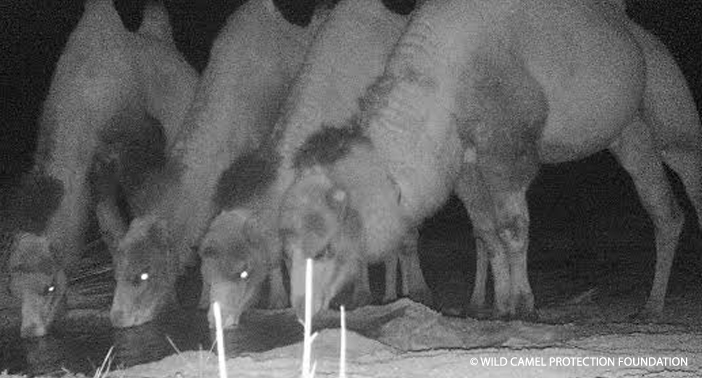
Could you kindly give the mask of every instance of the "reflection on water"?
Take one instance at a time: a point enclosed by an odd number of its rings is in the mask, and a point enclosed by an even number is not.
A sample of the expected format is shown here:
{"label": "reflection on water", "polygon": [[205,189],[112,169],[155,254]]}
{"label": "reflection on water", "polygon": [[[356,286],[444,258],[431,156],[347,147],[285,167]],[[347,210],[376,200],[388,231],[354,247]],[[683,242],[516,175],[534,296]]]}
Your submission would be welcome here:
{"label": "reflection on water", "polygon": [[136,327],[113,330],[115,362],[118,366],[126,367],[138,364],[154,361],[183,350],[191,350],[208,349],[210,345],[209,336],[207,332],[207,326],[206,313],[199,311],[171,311],[155,321]]}
{"label": "reflection on water", "polygon": [[[225,351],[228,356],[233,356],[244,353],[265,351],[271,349],[296,343],[302,341],[303,337],[303,326],[298,322],[294,313],[291,309],[288,311],[282,311],[274,313],[254,310],[244,314],[240,320],[240,326],[233,330],[229,330],[225,332]],[[211,331],[212,340],[215,340],[214,331]]]}
{"label": "reflection on water", "polygon": [[68,349],[63,344],[60,340],[52,337],[46,337],[33,340],[27,340],[23,342],[23,348],[26,354],[26,362],[30,369],[27,374],[53,374],[61,372],[62,361],[67,360],[66,354]]}
{"label": "reflection on water", "polygon": [[[205,311],[180,311],[170,312],[155,321],[141,326],[124,329],[113,329],[106,316],[64,320],[56,325],[49,336],[27,340],[19,338],[19,329],[1,330],[0,341],[0,371],[7,369],[11,373],[21,373],[29,375],[63,375],[66,371],[92,375],[101,364],[110,347],[114,345],[112,369],[121,368],[159,360],[178,351],[193,350],[211,350],[213,346],[211,340],[215,340],[214,334],[210,334]],[[302,340],[302,326],[298,323],[292,310],[273,313],[256,310],[249,314],[244,314],[240,327],[225,334],[227,356],[232,356],[244,353],[258,352],[295,343]]]}
{"label": "reflection on water", "polygon": [[7,370],[11,373],[24,373],[30,375],[65,374],[64,369],[75,372],[94,373],[94,366],[98,366],[112,342],[109,333],[104,331],[110,328],[91,325],[91,327],[85,327],[81,332],[61,328],[49,335],[41,338],[24,339],[20,338],[19,328],[8,330],[3,328],[0,338],[0,370]]}

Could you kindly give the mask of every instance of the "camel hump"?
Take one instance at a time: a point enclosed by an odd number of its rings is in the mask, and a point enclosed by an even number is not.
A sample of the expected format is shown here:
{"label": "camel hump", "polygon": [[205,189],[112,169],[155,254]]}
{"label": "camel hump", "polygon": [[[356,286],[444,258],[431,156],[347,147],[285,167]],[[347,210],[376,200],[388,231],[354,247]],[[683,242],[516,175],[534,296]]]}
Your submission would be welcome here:
{"label": "camel hump", "polygon": [[119,18],[116,8],[115,8],[113,0],[88,0],[85,2],[84,9],[85,13],[111,14],[112,16],[117,15]]}
{"label": "camel hump", "polygon": [[172,29],[166,8],[160,1],[152,0],[147,2],[144,10],[142,23],[138,31],[139,34],[155,38],[165,43],[168,43],[174,45]]}
{"label": "camel hump", "polygon": [[611,3],[617,6],[623,11],[627,10],[626,9],[626,4],[625,0],[609,0],[610,2]]}
{"label": "camel hump", "polygon": [[76,30],[83,30],[81,34],[94,35],[105,35],[105,33],[122,33],[126,30],[117,10],[114,5],[113,0],[87,0],[84,6],[84,12]]}

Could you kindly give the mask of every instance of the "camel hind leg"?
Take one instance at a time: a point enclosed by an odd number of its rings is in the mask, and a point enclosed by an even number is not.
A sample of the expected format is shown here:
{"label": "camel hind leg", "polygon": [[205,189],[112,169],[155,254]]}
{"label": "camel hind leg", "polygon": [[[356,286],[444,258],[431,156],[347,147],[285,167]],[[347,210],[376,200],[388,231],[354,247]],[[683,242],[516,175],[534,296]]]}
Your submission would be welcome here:
{"label": "camel hind leg", "polygon": [[432,293],[427,284],[422,273],[418,252],[418,242],[419,234],[416,228],[408,232],[404,242],[398,254],[401,273],[401,295],[406,296],[415,301],[429,306],[433,304]]}
{"label": "camel hind leg", "polygon": [[702,231],[702,151],[690,149],[670,149],[662,151],[663,161],[676,173],[681,180],[685,188],[686,193],[692,204],[696,213],[699,227]]}
{"label": "camel hind leg", "polygon": [[[653,131],[663,162],[677,174],[684,186],[687,195],[696,212],[698,224],[702,231],[702,128],[690,93],[684,81],[679,80],[668,84],[669,90],[658,93],[654,89],[652,94],[646,96],[643,121],[649,125]],[[654,82],[646,84],[660,87],[665,84],[657,83],[652,79],[648,80]],[[663,98],[674,101],[675,106],[666,103]],[[673,84],[678,84],[673,88]]]}
{"label": "camel hind leg", "polygon": [[646,85],[643,114],[645,123],[652,127],[655,140],[664,162],[677,174],[683,183],[687,194],[696,212],[699,224],[702,230],[702,128],[693,98],[683,74],[665,45],[652,34],[630,19],[629,28],[644,52],[646,63]]}
{"label": "camel hind leg", "polygon": [[652,130],[638,117],[634,122],[625,129],[619,141],[610,149],[624,169],[628,172],[632,179],[642,203],[652,220],[654,226],[656,249],[656,259],[654,280],[650,295],[639,317],[647,318],[659,316],[663,309],[671,269],[680,234],[682,230],[684,221],[683,216],[666,175],[661,158],[656,149]]}

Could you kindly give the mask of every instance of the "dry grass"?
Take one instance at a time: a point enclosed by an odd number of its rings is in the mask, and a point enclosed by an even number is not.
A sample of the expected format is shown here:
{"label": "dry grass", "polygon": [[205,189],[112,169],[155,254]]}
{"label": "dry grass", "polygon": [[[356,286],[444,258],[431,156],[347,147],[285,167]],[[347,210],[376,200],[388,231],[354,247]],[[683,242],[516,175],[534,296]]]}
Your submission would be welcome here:
{"label": "dry grass", "polygon": [[100,367],[96,371],[93,378],[105,378],[109,372],[114,358],[113,350],[115,349],[113,345],[108,351]]}

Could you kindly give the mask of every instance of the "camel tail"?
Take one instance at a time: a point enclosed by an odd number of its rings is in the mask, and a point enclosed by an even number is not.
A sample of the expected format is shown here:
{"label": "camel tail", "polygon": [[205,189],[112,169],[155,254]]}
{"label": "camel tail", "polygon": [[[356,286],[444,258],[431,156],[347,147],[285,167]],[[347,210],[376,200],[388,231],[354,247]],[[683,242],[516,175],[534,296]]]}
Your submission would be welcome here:
{"label": "camel tail", "polygon": [[160,1],[152,0],[149,0],[146,5],[144,11],[142,23],[138,31],[139,34],[157,39],[163,42],[171,45],[175,45],[173,38],[172,28],[170,22],[166,8]]}
{"label": "camel tail", "polygon": [[611,3],[617,5],[622,11],[626,11],[626,1],[624,0],[609,0]]}
{"label": "camel tail", "polygon": [[86,41],[93,41],[98,40],[104,43],[101,38],[108,35],[112,38],[126,32],[124,25],[114,4],[113,0],[87,0],[84,5],[84,11],[80,21],[71,35],[71,39],[81,36],[80,38]]}

